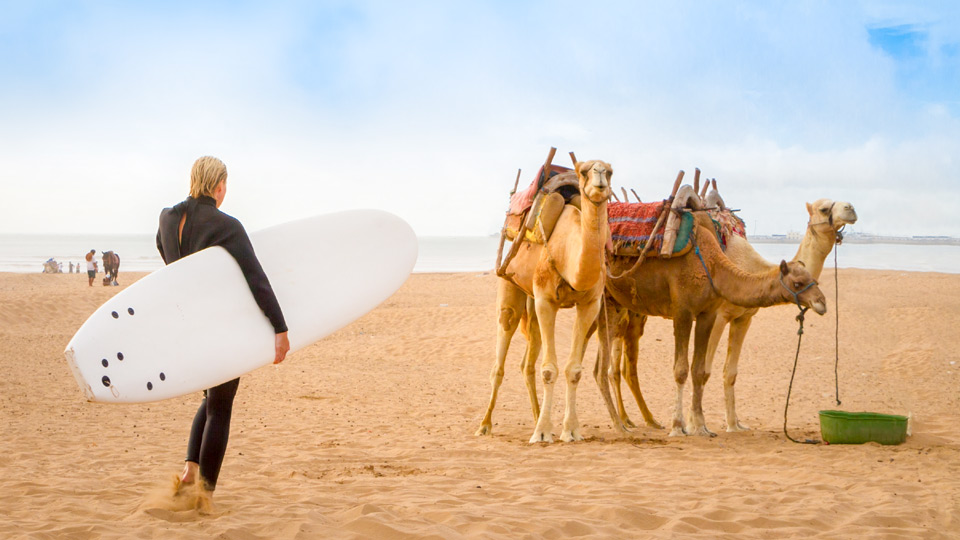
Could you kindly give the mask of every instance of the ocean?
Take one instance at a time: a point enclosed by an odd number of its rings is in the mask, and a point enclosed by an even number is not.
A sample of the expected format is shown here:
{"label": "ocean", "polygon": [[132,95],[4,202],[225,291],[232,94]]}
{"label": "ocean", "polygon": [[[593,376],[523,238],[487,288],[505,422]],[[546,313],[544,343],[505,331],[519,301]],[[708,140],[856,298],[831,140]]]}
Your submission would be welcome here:
{"label": "ocean", "polygon": [[[97,249],[97,261],[101,256],[101,251],[112,250],[121,256],[120,272],[147,272],[159,269],[163,265],[155,246],[155,237],[151,235],[0,235],[0,272],[39,273],[45,261],[52,258],[61,263],[65,273],[69,268],[69,263],[80,264],[84,262],[84,254],[91,249]],[[960,273],[960,246],[892,244],[842,244],[838,252],[838,265],[842,268],[855,268],[952,273]],[[495,263],[499,237],[419,237],[419,256],[414,269],[416,273],[479,272],[491,271]],[[793,258],[798,244],[753,244],[758,252],[770,261]],[[825,269],[834,266],[832,253],[825,263]]]}

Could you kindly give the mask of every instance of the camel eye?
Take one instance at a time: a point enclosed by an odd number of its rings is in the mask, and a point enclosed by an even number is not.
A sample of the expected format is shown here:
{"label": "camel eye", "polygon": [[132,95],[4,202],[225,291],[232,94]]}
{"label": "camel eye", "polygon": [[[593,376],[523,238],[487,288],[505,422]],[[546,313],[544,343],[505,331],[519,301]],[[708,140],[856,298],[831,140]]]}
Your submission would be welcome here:
{"label": "camel eye", "polygon": [[795,289],[799,289],[802,288],[803,284],[800,282],[795,282],[794,287]]}
{"label": "camel eye", "polygon": [[825,214],[828,213],[829,209],[827,208],[822,208],[821,207],[820,212]]}

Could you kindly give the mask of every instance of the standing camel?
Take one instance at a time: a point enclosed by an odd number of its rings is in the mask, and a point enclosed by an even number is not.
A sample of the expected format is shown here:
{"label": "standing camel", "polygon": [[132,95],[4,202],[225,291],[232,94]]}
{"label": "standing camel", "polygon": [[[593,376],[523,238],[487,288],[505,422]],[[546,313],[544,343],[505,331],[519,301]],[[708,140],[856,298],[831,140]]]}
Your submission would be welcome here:
{"label": "standing camel", "polygon": [[[760,308],[748,308],[725,301],[721,306],[707,345],[705,376],[709,380],[714,356],[726,325],[730,324],[727,358],[724,367],[724,385],[727,431],[731,433],[750,429],[740,422],[736,413],[734,387],[738,372],[738,363],[743,343],[753,317]],[[814,279],[819,279],[825,259],[838,241],[840,229],[847,224],[856,223],[857,216],[853,206],[848,202],[820,199],[806,205],[809,216],[807,231],[793,260],[803,262]],[[647,408],[636,380],[638,351],[638,340],[642,335],[646,316],[625,312],[618,314],[618,327],[614,328],[613,359],[622,358],[622,371],[647,424],[653,427],[659,427]],[[759,255],[743,236],[729,233],[726,237],[727,247],[725,253],[740,269],[749,272],[768,271],[777,266]],[[619,387],[620,377],[620,364],[614,363],[611,367],[611,377],[621,422],[628,427],[635,426],[625,412]],[[723,212],[728,211],[715,187],[706,197],[706,206],[716,208]]]}
{"label": "standing camel", "polygon": [[[607,280],[607,317],[600,317],[601,337],[605,326],[615,330],[623,327],[621,320],[627,310],[641,316],[659,316],[673,320],[675,341],[674,376],[677,385],[675,409],[670,435],[715,435],[706,428],[702,410],[702,391],[707,378],[706,365],[707,343],[720,307],[724,300],[743,306],[759,307],[791,302],[811,308],[821,315],[826,312],[825,298],[803,263],[783,261],[774,269],[755,274],[745,272],[732,263],[724,254],[716,238],[713,222],[704,212],[695,212],[693,236],[696,249],[672,259],[650,258],[633,270]],[[683,413],[683,389],[689,372],[692,376],[693,394],[689,431]],[[633,266],[635,258],[615,257],[610,264],[612,274],[616,275]],[[642,410],[646,410],[636,379],[634,362],[633,373],[627,375],[628,382]],[[601,339],[599,370],[608,369],[610,357],[605,340]],[[689,339],[695,323],[693,362],[688,364]]]}
{"label": "standing camel", "polygon": [[[570,203],[564,207],[549,239],[543,244],[524,242],[506,268],[507,275],[499,282],[497,302],[499,321],[495,362],[491,374],[492,391],[489,405],[477,435],[490,434],[492,427],[492,414],[501,382],[508,347],[526,309],[528,295],[532,300],[537,322],[531,321],[530,331],[539,326],[539,337],[544,347],[541,375],[544,385],[543,406],[538,409],[532,367],[535,357],[526,359],[527,384],[537,423],[529,442],[553,442],[551,414],[554,388],[558,375],[555,329],[557,311],[561,308],[576,307],[576,314],[571,353],[563,369],[566,382],[565,412],[560,440],[566,442],[582,440],[576,409],[576,389],[582,373],[582,362],[588,333],[599,312],[606,276],[604,250],[609,234],[607,219],[607,200],[611,193],[612,166],[602,161],[577,162],[575,166],[581,200],[579,209]],[[601,386],[611,417],[617,418],[605,380]],[[541,344],[530,334],[531,343]]]}
{"label": "standing camel", "polygon": [[[747,308],[724,301],[708,341],[706,361],[706,378],[711,374],[713,359],[725,327],[729,322],[728,347],[723,375],[727,428],[728,432],[746,431],[749,427],[739,422],[736,412],[734,387],[738,372],[738,363],[744,340],[754,315],[758,312],[758,308]],[[792,261],[802,261],[814,279],[819,279],[826,258],[838,240],[838,233],[843,226],[857,222],[857,215],[852,205],[848,202],[820,199],[812,203],[806,203],[809,219],[805,235]],[[776,265],[761,257],[745,238],[735,235],[728,235],[726,255],[739,267],[747,272],[757,272],[768,270]]]}

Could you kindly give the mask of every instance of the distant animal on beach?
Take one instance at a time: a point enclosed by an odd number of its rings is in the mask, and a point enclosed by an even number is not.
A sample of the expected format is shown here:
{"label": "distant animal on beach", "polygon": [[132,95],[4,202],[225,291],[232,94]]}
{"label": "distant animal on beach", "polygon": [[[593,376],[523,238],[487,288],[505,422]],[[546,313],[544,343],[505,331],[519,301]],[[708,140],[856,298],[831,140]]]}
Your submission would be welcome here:
{"label": "distant animal on beach", "polygon": [[[530,443],[553,442],[551,414],[554,386],[559,375],[555,341],[555,323],[558,309],[575,307],[577,312],[570,355],[563,372],[566,381],[565,410],[561,440],[566,442],[582,440],[576,409],[576,389],[581,377],[583,357],[588,334],[599,312],[605,277],[604,249],[609,237],[607,218],[607,201],[611,193],[612,166],[608,163],[596,160],[575,163],[575,173],[579,188],[580,207],[568,204],[564,206],[550,237],[542,243],[524,242],[520,234],[513,242],[522,242],[513,259],[507,261],[506,273],[499,282],[497,304],[499,317],[496,357],[491,374],[492,391],[488,408],[476,435],[488,435],[492,429],[492,414],[503,375],[504,363],[511,339],[524,317],[530,296],[536,316],[525,331],[530,342],[545,345],[541,373],[545,389],[542,408],[537,401],[533,365],[535,355],[526,362],[525,373],[532,408],[537,421]],[[608,392],[605,397],[611,415],[616,416],[608,386],[603,385]]]}
{"label": "distant animal on beach", "polygon": [[102,257],[105,276],[103,279],[103,286],[118,286],[117,278],[119,273],[120,258],[119,255],[112,251],[104,251]]}

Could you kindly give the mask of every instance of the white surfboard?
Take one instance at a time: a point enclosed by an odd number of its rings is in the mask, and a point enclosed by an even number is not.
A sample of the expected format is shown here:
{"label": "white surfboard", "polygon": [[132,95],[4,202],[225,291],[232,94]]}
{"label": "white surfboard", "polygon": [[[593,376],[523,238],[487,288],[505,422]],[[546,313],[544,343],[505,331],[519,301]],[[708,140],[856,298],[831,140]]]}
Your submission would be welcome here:
{"label": "white surfboard", "polygon": [[[255,301],[236,261],[221,247],[213,247],[195,253],[142,278],[97,309],[77,332],[65,349],[66,358],[83,392],[90,401],[119,403],[158,401],[215,386],[274,361],[274,330]],[[389,213],[373,210],[352,210],[291,222],[251,234],[251,241],[283,311],[292,352],[321,339],[361,317],[392,295],[408,278],[417,257],[417,240],[408,223]]]}

